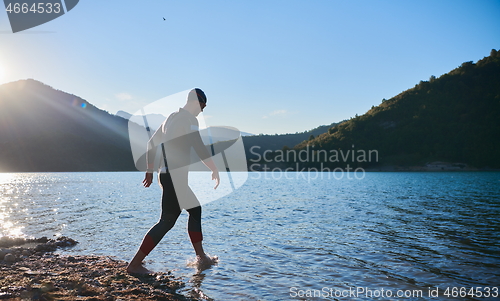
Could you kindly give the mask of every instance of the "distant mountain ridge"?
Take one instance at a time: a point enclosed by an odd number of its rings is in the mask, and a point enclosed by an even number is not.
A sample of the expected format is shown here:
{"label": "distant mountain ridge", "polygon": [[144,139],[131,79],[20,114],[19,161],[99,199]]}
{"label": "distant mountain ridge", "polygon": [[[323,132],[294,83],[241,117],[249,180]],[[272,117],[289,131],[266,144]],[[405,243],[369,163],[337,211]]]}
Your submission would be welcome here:
{"label": "distant mountain ridge", "polygon": [[[160,114],[146,114],[146,118],[148,122],[148,124],[153,131],[159,128],[159,127],[164,121],[164,120],[168,117]],[[124,111],[120,110],[114,115],[121,117],[125,119],[134,121],[135,120],[140,121],[140,125],[141,124],[145,123],[141,120],[143,116],[134,116],[134,115]],[[243,136],[253,136],[255,135],[247,132],[240,132],[242,137]],[[132,118],[133,116],[137,118]]]}
{"label": "distant mountain ridge", "polygon": [[293,147],[303,141],[327,132],[332,127],[339,123],[333,123],[329,125],[323,125],[311,130],[298,133],[267,135],[262,134],[258,135],[246,136],[243,137],[244,147],[246,152],[247,160],[254,160],[263,154],[263,152],[270,150],[273,151],[280,150]]}
{"label": "distant mountain ridge", "polygon": [[[0,85],[0,172],[104,171],[136,171],[132,156],[128,132],[130,114],[121,110],[115,115],[99,109],[87,101],[77,96],[58,90],[38,81],[31,79],[27,79]],[[147,118],[151,129],[156,130],[166,117],[159,114],[148,114]],[[240,132],[244,139],[251,138],[250,142],[269,139],[267,135],[254,136],[250,133]],[[283,143],[288,143],[291,134],[277,136],[283,137]],[[136,126],[141,127],[143,123],[142,117],[138,117]],[[290,143],[296,143],[303,138],[296,138]],[[212,136],[214,143],[222,139]],[[271,139],[279,142],[275,134]]]}
{"label": "distant mountain ridge", "polygon": [[[146,114],[146,120],[151,131],[156,131],[166,119],[166,117],[161,114]],[[140,125],[145,125],[143,116],[141,115],[133,115],[124,111],[118,111],[116,115],[123,118],[136,123]]]}
{"label": "distant mountain ridge", "polygon": [[[370,150],[376,150],[378,154],[377,162],[367,162],[349,155],[344,157],[354,162],[327,160],[321,163],[328,167],[345,167],[347,163],[354,167],[373,167],[387,165],[422,165],[428,162],[459,162],[458,166],[468,166],[500,168],[500,117],[500,52],[492,50],[489,56],[475,63],[466,61],[459,67],[437,78],[433,76],[428,81],[424,81],[377,106],[373,106],[366,114],[338,123],[318,127],[312,130],[294,134],[242,136],[249,166],[266,151],[270,151],[266,157],[266,164],[285,167],[296,162],[267,162],[268,158],[282,154],[287,151],[306,151],[315,156],[322,151],[328,152]],[[128,134],[130,114],[124,112],[114,115],[99,109],[80,97],[60,91],[33,79],[27,79],[0,85],[0,172],[98,171],[137,171],[133,161]],[[165,117],[158,114],[155,118],[148,117],[152,129],[159,126]],[[303,166],[318,166],[319,162],[305,162]]]}
{"label": "distant mountain ridge", "polygon": [[128,138],[127,120],[110,114],[97,108],[82,98],[52,88],[36,80],[28,79],[0,85],[0,172],[43,171],[116,171],[135,170]]}

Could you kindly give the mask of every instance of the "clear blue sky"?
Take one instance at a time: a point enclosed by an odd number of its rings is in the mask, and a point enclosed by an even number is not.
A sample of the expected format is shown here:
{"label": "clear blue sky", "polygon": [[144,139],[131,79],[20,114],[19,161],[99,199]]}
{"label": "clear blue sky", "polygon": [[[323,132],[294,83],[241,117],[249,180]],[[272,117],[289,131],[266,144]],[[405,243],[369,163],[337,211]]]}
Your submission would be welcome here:
{"label": "clear blue sky", "polygon": [[217,1],[129,1],[82,0],[73,10],[57,19],[24,32],[12,34],[6,12],[0,10],[0,84],[32,77],[60,90],[74,94],[111,113],[123,110],[133,113],[145,105],[163,97],[194,87],[201,87],[208,94],[208,106],[205,112],[208,124],[233,126],[245,132],[274,134],[299,132],[362,114],[385,98],[390,98],[433,75],[439,76],[467,61],[476,61],[488,55],[493,48],[500,49],[500,1],[476,0],[389,1],[279,0]]}

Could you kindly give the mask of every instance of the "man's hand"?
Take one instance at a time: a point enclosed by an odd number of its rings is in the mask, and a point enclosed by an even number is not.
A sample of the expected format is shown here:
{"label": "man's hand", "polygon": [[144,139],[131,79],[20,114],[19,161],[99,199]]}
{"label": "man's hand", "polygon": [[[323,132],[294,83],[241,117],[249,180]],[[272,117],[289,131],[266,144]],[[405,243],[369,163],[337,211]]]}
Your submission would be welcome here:
{"label": "man's hand", "polygon": [[147,173],[146,172],[145,177],[142,183],[143,183],[144,187],[148,187],[152,184],[153,180],[153,173]]}
{"label": "man's hand", "polygon": [[212,172],[212,180],[215,180],[216,182],[216,186],[215,184],[214,189],[218,189],[217,188],[219,185],[220,181],[219,172],[216,170]]}

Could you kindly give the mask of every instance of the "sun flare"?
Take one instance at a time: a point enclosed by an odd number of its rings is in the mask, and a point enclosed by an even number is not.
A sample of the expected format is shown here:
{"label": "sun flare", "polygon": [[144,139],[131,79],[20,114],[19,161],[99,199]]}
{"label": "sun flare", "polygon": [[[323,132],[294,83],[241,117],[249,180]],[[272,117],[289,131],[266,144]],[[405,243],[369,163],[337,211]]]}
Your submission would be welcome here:
{"label": "sun flare", "polygon": [[4,68],[0,63],[0,82],[2,82],[4,78],[5,74]]}

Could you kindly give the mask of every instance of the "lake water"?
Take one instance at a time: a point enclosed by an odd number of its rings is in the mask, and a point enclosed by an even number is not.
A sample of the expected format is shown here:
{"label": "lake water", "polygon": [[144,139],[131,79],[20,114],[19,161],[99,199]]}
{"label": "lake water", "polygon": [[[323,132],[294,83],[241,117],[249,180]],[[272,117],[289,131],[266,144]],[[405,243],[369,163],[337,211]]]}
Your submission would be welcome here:
{"label": "lake water", "polygon": [[[171,270],[188,284],[182,293],[204,295],[216,300],[439,300],[500,300],[493,297],[500,284],[500,172],[379,173],[366,173],[362,179],[325,173],[249,173],[247,183],[231,194],[203,206],[204,247],[207,252],[220,258],[218,265],[199,273],[186,263],[195,258],[186,231],[187,213],[183,213],[175,226],[147,258],[147,267],[159,271]],[[76,247],[60,252],[66,254],[86,254],[111,255],[127,261],[133,256],[143,236],[159,217],[160,189],[156,184],[147,189],[141,186],[143,172],[111,173],[34,173],[0,174],[0,219],[2,235],[39,237],[68,236],[80,242]],[[209,181],[209,174],[196,174],[192,185]],[[479,291],[486,295],[486,290],[490,290],[490,298],[476,298]],[[459,297],[461,287],[470,294]]]}

